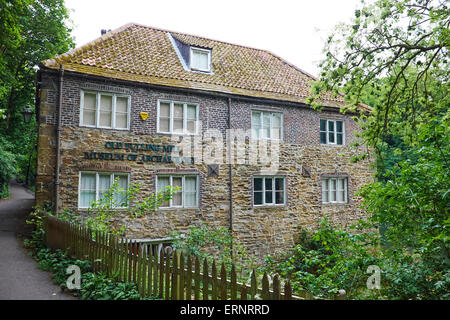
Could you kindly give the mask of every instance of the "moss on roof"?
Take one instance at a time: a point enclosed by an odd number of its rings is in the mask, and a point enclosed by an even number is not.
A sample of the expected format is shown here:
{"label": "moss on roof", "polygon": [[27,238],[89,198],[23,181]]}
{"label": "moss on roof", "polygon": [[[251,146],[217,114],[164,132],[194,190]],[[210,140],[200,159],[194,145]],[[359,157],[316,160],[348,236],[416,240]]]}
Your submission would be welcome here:
{"label": "moss on roof", "polygon": [[[160,85],[207,90],[211,91],[304,103],[310,88],[309,82],[315,78],[268,51],[247,47],[176,32],[169,32],[173,37],[189,45],[212,48],[212,74],[208,74],[188,71],[184,69],[170,40],[166,30],[130,23],[106,34],[97,39],[67,53],[42,62],[45,67],[56,69],[62,64],[65,70],[100,76]],[[339,107],[345,104],[341,96],[335,97],[330,94],[324,94],[322,100],[324,105],[332,107]]]}

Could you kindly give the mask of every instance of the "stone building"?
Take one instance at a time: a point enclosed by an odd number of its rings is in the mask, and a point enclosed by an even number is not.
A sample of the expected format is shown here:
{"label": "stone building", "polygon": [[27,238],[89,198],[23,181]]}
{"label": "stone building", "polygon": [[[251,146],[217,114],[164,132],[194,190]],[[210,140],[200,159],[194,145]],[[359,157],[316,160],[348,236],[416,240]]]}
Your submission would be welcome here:
{"label": "stone building", "polygon": [[300,227],[314,228],[322,215],[329,214],[332,222],[346,227],[364,215],[356,191],[373,178],[369,159],[352,164],[350,158],[365,150],[351,148],[357,127],[352,114],[340,114],[339,107],[344,105],[343,97],[322,96],[323,110],[319,113],[305,103],[312,77],[276,55],[266,51],[136,24],[128,24],[72,51],[42,62],[38,73],[37,110],[39,126],[39,138],[36,195],[37,205],[51,201],[59,211],[66,209],[84,214],[91,200],[99,199],[115,178],[124,187],[140,182],[144,194],[148,195],[168,185],[181,187],[171,201],[155,212],[134,220],[127,219],[124,208],[118,208],[119,222],[127,224],[127,236],[133,238],[158,238],[166,236],[173,230],[185,231],[192,225],[204,224],[229,228],[250,251],[261,257],[283,250],[293,245]]}

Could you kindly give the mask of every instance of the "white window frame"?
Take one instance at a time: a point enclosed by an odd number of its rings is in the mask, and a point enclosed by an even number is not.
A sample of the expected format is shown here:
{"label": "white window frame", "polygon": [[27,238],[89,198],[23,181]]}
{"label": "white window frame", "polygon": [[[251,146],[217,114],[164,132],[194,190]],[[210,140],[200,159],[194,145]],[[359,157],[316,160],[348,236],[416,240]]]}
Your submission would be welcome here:
{"label": "white window frame", "polygon": [[[99,176],[102,175],[110,175],[110,187],[114,182],[114,180],[116,176],[127,176],[127,185],[129,189],[130,183],[130,174],[128,173],[106,172],[84,171],[79,171],[78,195],[78,208],[81,209],[87,209],[90,207],[82,207],[81,204],[81,182],[82,174],[89,174],[94,175],[95,173],[96,179],[96,192],[95,201],[99,201]],[[125,209],[129,208],[129,203],[127,203],[127,206],[123,207],[114,207],[114,209]]]}
{"label": "white window frame", "polygon": [[[286,177],[284,176],[253,176],[253,182],[252,180],[253,188],[253,198],[252,196],[253,202],[253,206],[255,207],[272,206],[284,206],[286,203]],[[276,200],[275,179],[279,178],[283,179],[283,203],[275,204]],[[263,179],[262,181],[262,204],[255,204],[255,188],[254,179],[255,179],[258,178]],[[271,203],[266,203],[266,187],[265,180],[267,179],[271,179],[272,181],[272,196],[273,202]]]}
{"label": "white window frame", "polygon": [[[200,192],[199,183],[199,176],[194,174],[157,174],[156,177],[156,181],[155,185],[156,187],[156,191],[158,191],[158,180],[163,177],[165,178],[169,178],[169,186],[173,186],[173,182],[172,181],[174,177],[178,177],[177,178],[181,177],[182,179],[181,193],[182,195],[182,202],[181,206],[179,206],[173,205],[172,199],[169,200],[169,206],[165,206],[165,207],[162,206],[158,209],[167,209],[182,208],[189,209],[194,208],[194,209],[199,207]],[[186,206],[185,203],[185,181],[186,177],[192,177],[196,178],[196,204],[193,206]]]}
{"label": "white window frame", "polygon": [[[281,112],[272,111],[256,110],[251,110],[251,121],[252,139],[257,140],[265,139],[266,140],[272,140],[283,141],[284,139],[284,114]],[[274,114],[279,115],[280,115],[280,126],[281,130],[279,139],[273,138],[272,137],[272,126]],[[253,136],[253,114],[255,113],[260,113],[260,129],[259,138]],[[270,137],[263,137],[262,131],[263,129],[263,122],[264,114],[270,114],[270,128],[269,133],[270,131]]]}
{"label": "white window frame", "polygon": [[[326,142],[324,143],[320,142],[320,144],[343,146],[345,145],[345,122],[344,120],[334,119],[325,119],[321,118],[319,121],[319,140],[320,138],[320,133],[325,133],[326,135]],[[337,133],[338,135],[336,123],[341,121],[342,125],[342,144],[337,144]],[[326,127],[324,132],[320,128],[320,121],[322,120],[326,121]],[[329,134],[330,132],[334,132],[334,142],[329,142]],[[333,122],[334,124],[334,131],[329,131],[329,122]]]}
{"label": "white window frame", "polygon": [[[212,66],[211,59],[211,50],[195,47],[190,47],[190,59],[189,63],[190,67],[190,70],[195,71],[207,72],[210,73],[212,68],[210,67]],[[198,68],[192,66],[193,56],[194,51],[206,52],[208,55],[208,69],[204,69]]]}
{"label": "white window frame", "polygon": [[[321,179],[321,191],[322,203],[325,204],[340,204],[338,203],[344,204],[348,203],[348,177],[325,177]],[[332,191],[331,189],[332,181],[336,181],[336,197],[335,201],[331,201],[331,195]],[[326,184],[326,190],[328,193],[328,201],[325,202],[323,197],[323,193],[324,189],[323,186],[325,182]],[[344,196],[343,201],[338,201],[338,192],[341,192],[344,191]],[[339,180],[344,180],[344,190],[339,189]]]}
{"label": "white window frame", "polygon": [[[167,134],[180,135],[199,135],[199,103],[193,103],[185,102],[170,100],[159,99],[157,102],[157,133]],[[183,104],[183,132],[174,132],[173,125],[174,115],[173,111],[174,107],[174,104]],[[170,103],[169,122],[169,131],[160,131],[160,103]],[[191,133],[187,131],[187,105],[194,105],[196,108],[195,133]]]}
{"label": "white window frame", "polygon": [[[80,107],[79,126],[82,127],[98,128],[120,130],[125,131],[130,130],[131,102],[131,96],[124,94],[116,94],[107,92],[86,90],[81,90],[80,97]],[[84,98],[85,93],[96,95],[96,100],[95,125],[89,125],[83,124]],[[102,95],[112,97],[112,116],[111,126],[100,126],[100,100]],[[127,99],[127,128],[116,128],[116,102],[118,97],[125,98]]]}

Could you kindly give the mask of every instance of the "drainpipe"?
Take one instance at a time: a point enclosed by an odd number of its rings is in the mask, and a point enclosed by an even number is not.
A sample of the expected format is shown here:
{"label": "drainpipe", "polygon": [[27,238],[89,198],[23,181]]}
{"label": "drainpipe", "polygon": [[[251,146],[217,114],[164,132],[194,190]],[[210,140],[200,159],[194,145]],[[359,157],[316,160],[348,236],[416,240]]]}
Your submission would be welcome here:
{"label": "drainpipe", "polygon": [[[228,137],[228,151],[229,173],[229,224],[230,222],[229,227],[231,234],[233,233],[233,208],[232,187],[232,166],[231,159],[232,161],[231,152],[231,136],[230,132],[229,132]],[[231,99],[232,98],[228,97],[228,125],[229,131],[231,130]],[[231,257],[233,260],[233,244],[231,244]]]}
{"label": "drainpipe", "polygon": [[55,213],[58,214],[60,207],[60,165],[61,157],[60,152],[61,132],[61,128],[62,106],[62,102],[63,82],[64,68],[62,64],[60,64],[59,75],[59,90],[58,113],[57,133],[56,156],[56,172],[55,191],[56,195],[55,196]]}

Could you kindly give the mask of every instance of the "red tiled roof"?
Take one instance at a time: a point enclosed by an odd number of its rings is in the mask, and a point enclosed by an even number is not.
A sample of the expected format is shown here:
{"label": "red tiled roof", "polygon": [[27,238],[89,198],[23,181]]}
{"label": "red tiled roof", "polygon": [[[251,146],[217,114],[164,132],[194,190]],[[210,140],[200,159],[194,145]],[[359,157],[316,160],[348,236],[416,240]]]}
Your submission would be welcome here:
{"label": "red tiled roof", "polygon": [[[315,78],[268,51],[247,47],[176,32],[170,32],[172,37],[188,45],[212,48],[212,74],[207,74],[185,70],[171,42],[167,31],[137,24],[131,23],[110,32],[91,42],[67,53],[42,62],[45,67],[56,69],[62,64],[65,70],[94,75],[168,86],[190,88],[257,97],[297,102],[304,102],[310,88],[309,82]],[[345,105],[342,96],[334,97],[330,94],[324,94],[321,100],[325,106],[338,107]]]}

